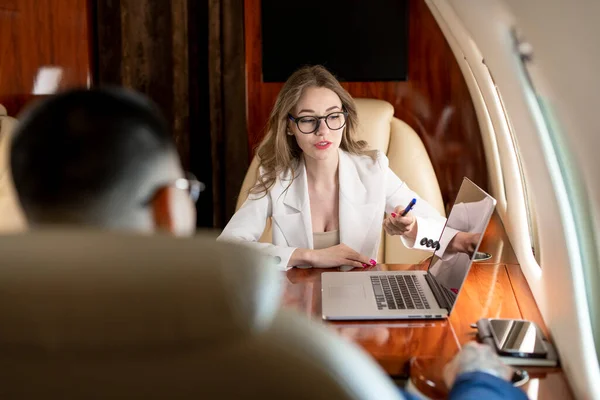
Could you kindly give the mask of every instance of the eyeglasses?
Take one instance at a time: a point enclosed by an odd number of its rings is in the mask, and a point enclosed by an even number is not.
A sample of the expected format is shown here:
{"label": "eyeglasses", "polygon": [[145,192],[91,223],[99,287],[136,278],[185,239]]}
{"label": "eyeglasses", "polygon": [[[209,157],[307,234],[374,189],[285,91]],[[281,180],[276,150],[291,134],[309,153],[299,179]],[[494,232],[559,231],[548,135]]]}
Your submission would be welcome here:
{"label": "eyeglasses", "polygon": [[200,194],[205,188],[205,183],[200,182],[192,173],[188,172],[185,174],[186,178],[179,178],[169,183],[164,184],[159,187],[153,192],[149,198],[142,202],[143,207],[147,207],[151,203],[157,194],[159,190],[168,187],[174,187],[177,189],[187,191],[190,198],[195,204],[198,199]]}
{"label": "eyeglasses", "polygon": [[191,199],[194,203],[198,200],[200,194],[205,188],[205,184],[201,182],[191,173],[187,172],[185,178],[180,178],[176,180],[173,184],[177,189],[189,191],[188,192]]}
{"label": "eyeglasses", "polygon": [[334,112],[322,117],[312,116],[299,117],[299,118],[294,117],[290,114],[288,114],[288,118],[292,121],[296,123],[299,131],[304,134],[311,134],[315,132],[319,129],[322,120],[324,120],[327,126],[331,130],[338,130],[344,127],[346,123],[347,112],[343,111],[341,112]]}

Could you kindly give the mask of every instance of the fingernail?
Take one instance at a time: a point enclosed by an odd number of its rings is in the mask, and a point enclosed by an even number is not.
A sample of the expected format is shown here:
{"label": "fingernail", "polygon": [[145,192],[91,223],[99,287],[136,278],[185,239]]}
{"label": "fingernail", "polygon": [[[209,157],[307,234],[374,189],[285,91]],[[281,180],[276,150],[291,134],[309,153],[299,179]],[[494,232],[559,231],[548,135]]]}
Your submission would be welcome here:
{"label": "fingernail", "polygon": [[369,265],[364,263],[361,265],[366,268],[367,267],[369,267]]}
{"label": "fingernail", "polygon": [[376,260],[371,259],[370,262],[371,265],[375,266],[377,264]]}
{"label": "fingernail", "polygon": [[391,213],[391,216],[394,218],[396,218],[397,214],[395,213]]}

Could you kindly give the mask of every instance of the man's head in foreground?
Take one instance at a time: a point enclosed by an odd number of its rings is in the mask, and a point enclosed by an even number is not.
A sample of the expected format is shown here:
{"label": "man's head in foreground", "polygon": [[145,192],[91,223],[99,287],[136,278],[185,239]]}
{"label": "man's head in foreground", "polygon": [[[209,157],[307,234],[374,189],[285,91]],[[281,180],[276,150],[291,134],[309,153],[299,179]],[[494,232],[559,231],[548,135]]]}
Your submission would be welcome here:
{"label": "man's head in foreground", "polygon": [[72,225],[144,232],[166,230],[180,235],[191,234],[195,228],[195,211],[193,202],[200,191],[200,183],[185,176],[175,147],[160,111],[150,102],[140,95],[121,89],[76,90],[62,93],[41,101],[28,111],[18,124],[12,140],[10,155],[11,168],[16,192],[30,226],[51,225]]}

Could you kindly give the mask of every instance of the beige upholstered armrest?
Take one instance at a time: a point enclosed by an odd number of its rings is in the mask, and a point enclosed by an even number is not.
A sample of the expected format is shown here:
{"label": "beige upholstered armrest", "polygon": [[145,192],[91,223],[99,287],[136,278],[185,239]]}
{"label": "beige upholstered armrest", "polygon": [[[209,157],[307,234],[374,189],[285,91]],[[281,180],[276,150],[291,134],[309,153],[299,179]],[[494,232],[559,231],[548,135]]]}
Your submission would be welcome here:
{"label": "beige upholstered armrest", "polygon": [[23,230],[26,224],[17,198],[14,189],[10,172],[9,158],[10,136],[16,123],[15,119],[7,116],[5,108],[0,104],[0,234],[8,232]]}

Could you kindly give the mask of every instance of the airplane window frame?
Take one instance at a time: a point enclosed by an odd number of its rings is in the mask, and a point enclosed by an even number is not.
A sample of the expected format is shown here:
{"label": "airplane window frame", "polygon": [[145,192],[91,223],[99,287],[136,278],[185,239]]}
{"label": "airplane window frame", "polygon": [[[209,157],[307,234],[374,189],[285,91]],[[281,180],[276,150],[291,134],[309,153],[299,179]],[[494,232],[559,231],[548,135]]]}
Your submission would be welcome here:
{"label": "airplane window frame", "polygon": [[531,47],[520,36],[518,31],[514,30],[513,34],[515,46],[519,51],[526,49],[528,54],[521,54],[522,83],[528,95],[528,101],[530,110],[535,117],[538,133],[542,139],[544,155],[551,161],[549,171],[553,179],[556,191],[561,200],[561,220],[567,233],[567,245],[569,258],[576,271],[580,271],[583,275],[583,279],[588,309],[587,313],[591,321],[592,332],[596,346],[596,357],[600,363],[600,306],[597,305],[595,293],[600,293],[600,265],[595,247],[596,239],[595,231],[590,218],[590,208],[587,202],[588,196],[585,185],[581,182],[581,175],[576,163],[572,156],[566,134],[555,118],[551,99],[544,95],[544,80],[538,76]]}
{"label": "airplane window frame", "polygon": [[[481,52],[450,6],[446,1],[426,0],[454,54],[470,92],[475,108],[484,143],[490,183],[490,192],[497,200],[497,210],[515,254],[533,292],[537,293],[541,288],[541,268],[534,254],[528,222],[528,211],[525,201],[524,182],[522,181],[523,171],[519,167],[516,151],[509,129],[507,115],[502,106],[494,81]],[[508,186],[507,182],[521,182]]]}
{"label": "airplane window frame", "polygon": [[[524,193],[524,199],[527,218],[527,223],[528,227],[532,253],[539,267],[542,268],[540,257],[538,227],[537,228],[535,209],[534,209],[530,191],[528,190],[526,174],[524,172],[521,153],[519,150],[518,142],[509,116],[504,104],[499,88],[494,83],[495,89],[507,123],[507,130],[510,135],[520,175],[522,189]],[[493,81],[493,77],[490,72],[490,76]]]}
{"label": "airplane window frame", "polygon": [[[561,175],[549,170],[557,165],[548,153],[547,134],[539,131],[539,121],[545,122],[541,112],[546,113],[547,123],[552,124],[552,118],[567,117],[544,110],[543,97],[560,101],[563,97],[559,91],[564,85],[549,81],[541,85],[534,73],[533,80],[535,89],[542,97],[536,98],[532,89],[528,87],[511,31],[519,22],[513,11],[519,11],[520,18],[527,14],[525,10],[535,14],[531,7],[516,0],[486,0],[475,2],[468,0],[425,0],[451,48],[460,67],[472,98],[484,141],[487,162],[503,164],[494,164],[489,169],[491,194],[498,199],[498,211],[523,273],[559,352],[570,384],[576,396],[592,395],[600,396],[597,383],[600,378],[599,358],[600,348],[600,302],[593,300],[600,299],[600,279],[591,278],[599,288],[590,295],[588,272],[584,273],[584,268],[593,268],[592,276],[600,275],[600,251],[593,231],[585,231],[586,249],[572,247],[572,229],[564,229],[565,216],[561,207],[566,197],[558,193],[557,186],[563,185]],[[520,179],[516,162],[509,154],[509,139],[497,117],[501,113],[492,91],[493,85],[482,62],[483,56],[478,46],[485,48],[489,63],[496,69],[495,74],[514,127],[514,133],[522,146],[521,150],[524,172],[530,187],[540,242],[535,251],[544,267],[543,273],[530,248],[523,191],[516,182]],[[538,35],[532,38],[541,43],[544,60],[553,60],[551,46]],[[573,261],[573,253],[582,251],[589,257],[584,267],[578,260]],[[592,211],[593,199],[580,194],[578,201]],[[546,22],[527,19],[535,28],[552,29]],[[546,78],[544,66],[556,77],[556,68],[540,65],[540,77]],[[588,227],[597,222],[596,215],[587,213]],[[572,136],[559,133],[567,144]],[[579,125],[564,121],[571,130]],[[583,132],[574,132],[573,137],[583,136]],[[576,211],[585,215],[577,202]],[[575,173],[577,179],[590,177]],[[565,111],[565,107],[557,107],[557,111]]]}

